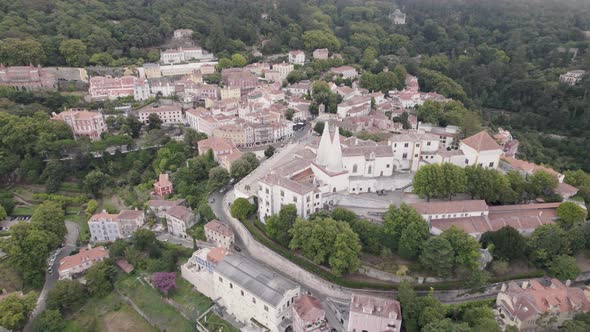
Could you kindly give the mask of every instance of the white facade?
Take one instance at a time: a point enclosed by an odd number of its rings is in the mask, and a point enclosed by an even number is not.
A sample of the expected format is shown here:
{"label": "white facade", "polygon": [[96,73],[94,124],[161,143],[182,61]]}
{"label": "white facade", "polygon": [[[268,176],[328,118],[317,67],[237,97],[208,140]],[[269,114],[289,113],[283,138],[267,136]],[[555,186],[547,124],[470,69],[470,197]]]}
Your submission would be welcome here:
{"label": "white facade", "polygon": [[157,114],[162,121],[163,124],[181,124],[185,123],[185,120],[180,104],[175,103],[170,105],[161,105],[157,106],[151,105],[146,106],[138,111],[138,117],[141,122],[145,124],[149,124],[149,115],[153,113]]}
{"label": "white facade", "polygon": [[409,132],[400,135],[396,135],[390,138],[389,143],[392,148],[394,156],[395,164],[397,170],[407,170],[416,171],[421,165],[421,163],[434,163],[438,149],[439,151],[440,143],[438,137],[434,135],[426,133]]}
{"label": "white facade", "polygon": [[166,50],[161,52],[160,57],[160,61],[165,64],[177,64],[183,62],[187,62],[191,60],[209,60],[214,59],[212,55],[204,51],[200,48],[182,48],[177,49],[172,49]]}
{"label": "white facade", "polygon": [[244,256],[237,254],[213,257],[209,254],[218,248],[211,249],[205,248],[194,253],[187,263],[181,267],[182,276],[194,285],[198,291],[212,298],[227,310],[235,319],[244,324],[251,325],[253,319],[273,332],[283,332],[288,325],[292,314],[291,309],[294,300],[300,293],[300,286],[282,277],[273,271]]}
{"label": "white facade", "polygon": [[289,63],[300,65],[303,65],[305,61],[305,53],[302,51],[299,50],[289,51]]}
{"label": "white facade", "polygon": [[582,79],[586,72],[582,70],[573,70],[575,71],[570,71],[564,74],[560,75],[560,81],[561,83],[573,86],[579,83]]}
{"label": "white facade", "polygon": [[114,241],[117,239],[124,239],[129,237],[144,224],[145,219],[143,211],[131,210],[124,210],[117,214],[109,214],[104,211],[91,217],[88,223],[90,234],[90,241],[97,242],[105,242]]}

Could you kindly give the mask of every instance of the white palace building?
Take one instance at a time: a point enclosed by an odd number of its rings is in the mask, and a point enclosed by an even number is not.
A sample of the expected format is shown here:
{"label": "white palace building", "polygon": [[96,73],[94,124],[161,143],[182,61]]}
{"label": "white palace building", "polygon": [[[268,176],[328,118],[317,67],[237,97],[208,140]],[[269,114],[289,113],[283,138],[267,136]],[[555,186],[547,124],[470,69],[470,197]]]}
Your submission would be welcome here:
{"label": "white palace building", "polygon": [[326,123],[319,143],[308,145],[290,161],[281,165],[259,180],[257,194],[260,220],[264,221],[268,216],[278,213],[283,205],[292,204],[296,206],[299,215],[305,218],[320,209],[335,204],[335,200],[338,195],[359,194],[384,190],[389,191],[403,188],[411,184],[411,177],[407,173],[416,171],[421,165],[449,162],[462,167],[477,164],[487,168],[494,168],[498,166],[502,149],[485,130],[461,141],[458,150],[447,150],[442,147],[438,136],[418,131],[410,131],[394,136],[387,142],[379,143],[361,140],[355,137],[345,138],[338,134],[338,127],[331,131]]}

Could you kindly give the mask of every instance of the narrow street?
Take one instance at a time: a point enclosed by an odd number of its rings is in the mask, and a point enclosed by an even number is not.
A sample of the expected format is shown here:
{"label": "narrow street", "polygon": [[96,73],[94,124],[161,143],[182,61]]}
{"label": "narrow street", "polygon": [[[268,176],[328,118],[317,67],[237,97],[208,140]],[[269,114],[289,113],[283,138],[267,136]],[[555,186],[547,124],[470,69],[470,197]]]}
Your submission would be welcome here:
{"label": "narrow street", "polygon": [[59,261],[63,258],[70,255],[71,252],[78,248],[76,244],[79,234],[79,225],[74,222],[66,220],[65,224],[68,232],[66,235],[64,246],[62,252],[57,257],[53,265],[53,271],[51,274],[47,273],[44,286],[37,301],[37,306],[30,315],[29,320],[23,330],[25,332],[29,332],[33,331],[33,321],[39,314],[45,310],[46,306],[46,300],[48,292],[54,287],[57,282],[59,277],[58,273]]}

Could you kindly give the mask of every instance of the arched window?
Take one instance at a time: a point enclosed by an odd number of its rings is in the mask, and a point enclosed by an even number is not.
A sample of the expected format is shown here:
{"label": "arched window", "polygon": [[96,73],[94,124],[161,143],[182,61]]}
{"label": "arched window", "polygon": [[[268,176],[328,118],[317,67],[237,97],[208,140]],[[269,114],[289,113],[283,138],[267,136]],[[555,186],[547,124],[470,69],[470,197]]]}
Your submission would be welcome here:
{"label": "arched window", "polygon": [[369,166],[368,168],[368,172],[366,173],[371,174],[372,174],[372,166]]}
{"label": "arched window", "polygon": [[352,173],[357,173],[358,169],[358,168],[357,164],[354,164],[353,166]]}

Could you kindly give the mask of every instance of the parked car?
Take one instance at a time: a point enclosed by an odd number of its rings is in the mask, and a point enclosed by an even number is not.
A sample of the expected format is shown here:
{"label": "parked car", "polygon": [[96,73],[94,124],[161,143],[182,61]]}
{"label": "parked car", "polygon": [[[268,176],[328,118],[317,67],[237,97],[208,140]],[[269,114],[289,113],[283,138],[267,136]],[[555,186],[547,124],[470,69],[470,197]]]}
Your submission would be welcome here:
{"label": "parked car", "polygon": [[241,252],[240,246],[239,248],[237,245],[234,245],[234,248],[237,252]]}

